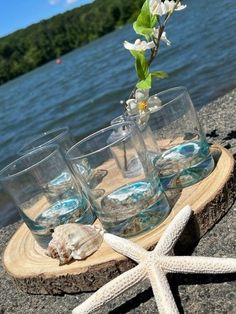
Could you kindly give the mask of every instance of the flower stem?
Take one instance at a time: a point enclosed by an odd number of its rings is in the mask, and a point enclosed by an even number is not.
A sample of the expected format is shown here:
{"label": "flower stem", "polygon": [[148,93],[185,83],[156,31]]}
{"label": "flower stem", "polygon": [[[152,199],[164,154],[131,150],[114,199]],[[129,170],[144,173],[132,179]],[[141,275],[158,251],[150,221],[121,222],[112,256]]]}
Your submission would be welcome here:
{"label": "flower stem", "polygon": [[126,151],[126,147],[125,142],[123,142],[123,146],[124,158],[124,168],[126,172],[128,169],[127,155]]}
{"label": "flower stem", "polygon": [[[149,68],[154,60],[158,55],[160,44],[161,38],[164,31],[167,23],[169,19],[174,12],[180,2],[180,0],[176,0],[175,6],[173,10],[166,15],[164,20],[161,24],[160,16],[158,19],[159,29],[158,38],[154,38],[153,36],[152,40],[154,41],[155,45],[155,47],[151,49],[151,55],[148,61]],[[127,100],[134,98],[135,93],[137,89],[136,85],[135,85],[130,94]],[[124,112],[126,109],[127,108],[124,108]],[[125,101],[124,103],[126,103]]]}

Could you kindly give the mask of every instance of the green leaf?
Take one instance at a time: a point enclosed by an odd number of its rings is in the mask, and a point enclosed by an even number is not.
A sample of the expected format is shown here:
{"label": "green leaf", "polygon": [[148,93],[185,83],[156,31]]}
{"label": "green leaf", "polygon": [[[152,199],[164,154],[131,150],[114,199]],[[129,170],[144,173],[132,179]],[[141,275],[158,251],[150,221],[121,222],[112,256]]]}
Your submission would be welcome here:
{"label": "green leaf", "polygon": [[147,28],[138,24],[136,21],[133,25],[135,32],[138,34],[145,36],[145,37],[148,41],[149,37],[151,37],[153,30],[152,28]]}
{"label": "green leaf", "polygon": [[150,73],[146,78],[147,79],[141,80],[141,81],[137,83],[136,87],[140,89],[150,89],[152,85],[152,77]]}
{"label": "green leaf", "polygon": [[135,60],[135,66],[138,78],[141,80],[145,80],[149,74],[149,68],[148,63],[145,56],[145,52],[141,51],[143,52],[131,50],[131,54],[134,56]]}
{"label": "green leaf", "polygon": [[136,21],[135,23],[134,21],[133,27],[136,33],[144,36],[148,39],[152,34],[153,30],[153,28],[156,24],[157,20],[157,17],[152,15],[150,12],[149,4],[149,0],[146,0]]}
{"label": "green leaf", "polygon": [[163,71],[155,71],[151,73],[152,78],[156,78],[163,79],[168,78],[168,73],[167,73]]}

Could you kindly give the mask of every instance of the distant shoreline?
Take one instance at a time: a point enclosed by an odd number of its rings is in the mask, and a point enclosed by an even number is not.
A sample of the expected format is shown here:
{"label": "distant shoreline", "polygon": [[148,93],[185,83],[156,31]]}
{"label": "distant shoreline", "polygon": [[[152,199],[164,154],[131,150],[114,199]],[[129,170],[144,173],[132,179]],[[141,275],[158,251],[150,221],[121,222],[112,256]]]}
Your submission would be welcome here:
{"label": "distant shoreline", "polygon": [[0,38],[0,85],[5,83],[11,80],[51,61],[59,58],[65,54],[85,45],[104,35],[109,33],[135,19],[144,0],[139,0],[127,2],[126,0],[97,0],[92,3],[87,4],[80,7],[34,24],[24,29],[19,30],[7,36]]}

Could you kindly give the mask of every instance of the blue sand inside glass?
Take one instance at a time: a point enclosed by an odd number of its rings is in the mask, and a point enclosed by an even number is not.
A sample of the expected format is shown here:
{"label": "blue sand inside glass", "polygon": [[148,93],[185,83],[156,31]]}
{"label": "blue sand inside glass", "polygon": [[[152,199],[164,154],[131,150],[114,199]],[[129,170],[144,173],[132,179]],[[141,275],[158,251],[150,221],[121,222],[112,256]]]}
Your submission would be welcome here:
{"label": "blue sand inside glass", "polygon": [[65,184],[65,183],[70,181],[71,180],[71,176],[68,172],[64,172],[62,173],[57,177],[54,179],[50,181],[50,185],[56,186],[59,185]]}
{"label": "blue sand inside glass", "polygon": [[212,157],[209,152],[209,148],[207,142],[201,141],[195,141],[193,142],[187,142],[183,144],[174,147],[164,152],[161,156],[154,159],[154,165],[158,168],[159,172],[160,179],[164,189],[183,188],[194,184],[198,182],[210,174],[214,168],[214,161]]}
{"label": "blue sand inside glass", "polygon": [[139,181],[121,187],[103,198],[101,202],[102,212],[97,214],[99,217],[106,231],[121,236],[128,237],[133,236],[145,231],[150,230],[162,222],[167,216],[170,210],[169,205],[164,194],[161,185],[158,185],[153,189],[153,183],[146,181]]}
{"label": "blue sand inside glass", "polygon": [[59,225],[68,223],[72,223],[92,224],[95,219],[95,215],[92,210],[86,199],[78,197],[74,197],[72,198],[58,201],[53,204],[46,210],[40,214],[36,217],[35,221],[28,218],[23,211],[20,212],[22,217],[38,242],[42,247],[47,248],[48,243],[51,239],[51,235],[55,227]]}
{"label": "blue sand inside glass", "polygon": [[[53,225],[52,226],[58,225],[60,223],[64,223],[68,222],[71,218],[73,213],[76,213],[78,208],[84,208],[84,205],[82,201],[77,198],[71,198],[73,199],[62,200],[64,201],[59,201],[55,203],[49,208],[37,217],[35,221],[39,224],[47,226]],[[77,213],[77,215],[80,214],[81,213]]]}
{"label": "blue sand inside glass", "polygon": [[68,172],[64,171],[58,176],[49,182],[45,187],[45,192],[47,196],[51,202],[55,202],[58,200],[64,200],[64,199],[76,197],[76,195],[80,192],[76,186],[74,180],[73,176]]}

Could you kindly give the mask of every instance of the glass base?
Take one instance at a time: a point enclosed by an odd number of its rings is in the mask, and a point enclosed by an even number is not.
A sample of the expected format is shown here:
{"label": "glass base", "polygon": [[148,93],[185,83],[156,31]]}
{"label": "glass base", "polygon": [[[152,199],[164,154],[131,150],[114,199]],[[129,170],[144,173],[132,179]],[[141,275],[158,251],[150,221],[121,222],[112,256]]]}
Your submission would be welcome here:
{"label": "glass base", "polygon": [[158,186],[158,190],[154,190],[149,182],[143,181],[139,181],[122,187],[116,190],[102,199],[101,205],[103,209],[103,213],[97,213],[97,215],[102,224],[104,229],[108,232],[123,237],[131,237],[150,230],[152,229],[165,220],[171,210],[161,186]]}
{"label": "glass base", "polygon": [[170,189],[181,189],[192,185],[198,182],[206,177],[213,171],[215,164],[214,160],[209,151],[208,144],[204,142],[199,142],[188,142],[174,147],[164,152],[161,157],[156,158],[154,161],[155,166],[159,169],[159,174],[162,185],[165,190]]}
{"label": "glass base", "polygon": [[45,249],[52,238],[52,234],[56,226],[69,223],[91,224],[96,220],[96,216],[91,207],[87,202],[87,200],[76,197],[71,198],[55,202],[52,206],[40,214],[36,217],[35,221],[26,216],[24,212],[20,210],[20,214],[35,238],[39,245]]}

